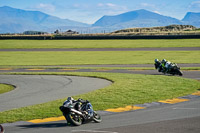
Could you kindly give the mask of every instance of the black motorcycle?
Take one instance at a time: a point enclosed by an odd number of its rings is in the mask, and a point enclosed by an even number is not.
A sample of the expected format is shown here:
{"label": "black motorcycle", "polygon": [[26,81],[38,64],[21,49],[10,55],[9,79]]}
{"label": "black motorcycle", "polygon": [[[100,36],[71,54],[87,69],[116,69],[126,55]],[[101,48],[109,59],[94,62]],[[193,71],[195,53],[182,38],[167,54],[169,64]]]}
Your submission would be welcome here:
{"label": "black motorcycle", "polygon": [[154,66],[156,67],[154,68],[158,70],[158,72],[161,72],[165,74],[167,73],[168,74],[177,75],[182,76],[183,74],[181,70],[179,69],[181,68],[176,65],[178,64],[172,63],[170,65],[169,70],[166,71],[165,68],[162,67],[161,62],[155,62]]}
{"label": "black motorcycle", "polygon": [[68,123],[69,123],[76,126],[80,126],[82,124],[93,121],[97,123],[100,123],[102,120],[101,116],[95,111],[94,111],[90,102],[86,100],[86,102],[80,102],[79,100],[75,102],[71,101],[66,101],[65,105],[61,106],[60,105],[60,110],[61,110]]}
{"label": "black motorcycle", "polygon": [[174,75],[177,75],[182,76],[183,74],[181,70],[180,71],[180,67],[176,66],[178,65],[174,63],[171,63],[169,70],[167,73]]}

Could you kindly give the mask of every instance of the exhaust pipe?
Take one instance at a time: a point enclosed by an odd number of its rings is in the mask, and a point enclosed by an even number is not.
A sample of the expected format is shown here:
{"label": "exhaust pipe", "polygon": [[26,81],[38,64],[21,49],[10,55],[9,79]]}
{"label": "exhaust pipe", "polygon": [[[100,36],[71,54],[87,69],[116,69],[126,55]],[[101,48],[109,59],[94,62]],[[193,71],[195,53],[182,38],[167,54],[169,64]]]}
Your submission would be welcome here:
{"label": "exhaust pipe", "polygon": [[80,115],[83,115],[81,112],[74,109],[72,109],[70,110]]}

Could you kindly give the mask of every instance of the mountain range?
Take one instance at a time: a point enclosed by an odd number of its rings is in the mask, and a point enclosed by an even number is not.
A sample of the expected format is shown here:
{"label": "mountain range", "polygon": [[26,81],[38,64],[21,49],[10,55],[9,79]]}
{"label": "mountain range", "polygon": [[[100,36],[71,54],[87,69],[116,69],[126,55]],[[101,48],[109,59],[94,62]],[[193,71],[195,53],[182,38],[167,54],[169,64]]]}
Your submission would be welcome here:
{"label": "mountain range", "polygon": [[114,16],[104,16],[98,20],[98,21],[93,24],[93,26],[108,27],[119,27],[119,26],[123,28],[136,27],[147,27],[160,26],[164,26],[172,24],[181,24],[183,23],[179,20],[174,18],[168,17],[155,13],[142,9],[140,10],[138,10],[129,12]]}
{"label": "mountain range", "polygon": [[[84,23],[79,22],[68,19],[63,19],[53,16],[44,13],[39,11],[29,11],[13,8],[6,6],[2,6],[4,7],[0,7],[0,19],[1,17],[0,26],[0,33],[21,33],[28,30],[41,31],[52,32],[56,30],[57,29],[62,29],[62,31],[65,31],[69,29],[75,30],[81,32],[86,33],[92,32],[93,33],[105,31],[105,30],[110,32],[112,31],[121,29],[126,28],[142,27],[146,27],[165,26],[175,24],[180,24],[185,25],[183,24],[192,25],[198,27],[200,27],[200,13],[198,13],[188,12],[182,20],[166,16],[156,13],[145,10],[144,9],[132,11],[113,16],[104,16],[91,25]],[[84,32],[84,30],[87,30],[87,32]]]}
{"label": "mountain range", "polygon": [[74,21],[67,19],[61,19],[57,17],[46,14],[39,11],[29,11],[18,9],[13,8],[6,6],[2,7],[0,7],[0,19],[1,17],[0,26],[0,33],[18,33],[23,32],[27,30],[32,30],[45,31],[54,30],[56,29],[64,26],[69,27],[87,27],[90,25],[79,22]]}
{"label": "mountain range", "polygon": [[182,20],[184,23],[185,24],[194,25],[192,26],[200,27],[200,13],[198,13],[188,12]]}

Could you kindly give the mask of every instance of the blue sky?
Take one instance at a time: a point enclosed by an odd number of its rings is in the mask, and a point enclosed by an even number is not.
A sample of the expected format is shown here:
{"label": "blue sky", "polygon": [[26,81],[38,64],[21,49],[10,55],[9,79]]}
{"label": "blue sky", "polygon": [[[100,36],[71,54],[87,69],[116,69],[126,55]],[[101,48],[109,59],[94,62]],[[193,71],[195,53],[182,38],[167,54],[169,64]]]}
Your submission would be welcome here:
{"label": "blue sky", "polygon": [[144,9],[158,13],[164,15],[180,19],[182,19],[187,12],[200,12],[200,0],[0,0],[0,7],[3,6],[8,6],[21,9],[28,10],[41,11],[48,14],[56,16],[61,18],[65,18],[91,24],[93,23],[100,18],[105,15],[114,15],[126,12],[140,9]]}

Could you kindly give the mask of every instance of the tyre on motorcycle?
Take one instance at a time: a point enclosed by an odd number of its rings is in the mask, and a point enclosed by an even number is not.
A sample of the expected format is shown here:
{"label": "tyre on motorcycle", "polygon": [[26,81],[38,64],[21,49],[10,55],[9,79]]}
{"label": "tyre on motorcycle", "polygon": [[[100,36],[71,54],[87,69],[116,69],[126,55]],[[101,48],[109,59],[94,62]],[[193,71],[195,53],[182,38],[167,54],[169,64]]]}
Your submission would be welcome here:
{"label": "tyre on motorcycle", "polygon": [[178,70],[178,75],[181,76],[183,75],[182,71]]}
{"label": "tyre on motorcycle", "polygon": [[94,122],[99,123],[103,120],[102,119],[100,115],[95,111],[93,113],[93,118]]}
{"label": "tyre on motorcycle", "polygon": [[82,124],[82,120],[81,116],[78,115],[74,113],[70,113],[66,114],[67,123],[68,122],[73,125],[76,126],[80,126]]}
{"label": "tyre on motorcycle", "polygon": [[180,76],[184,75],[183,74],[179,67],[176,67],[173,71],[173,75],[175,75],[175,74]]}
{"label": "tyre on motorcycle", "polygon": [[4,129],[2,125],[0,125],[0,133],[4,133]]}

